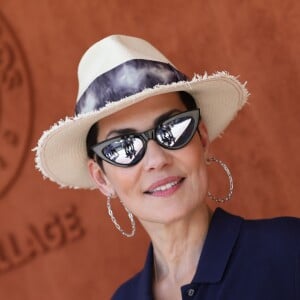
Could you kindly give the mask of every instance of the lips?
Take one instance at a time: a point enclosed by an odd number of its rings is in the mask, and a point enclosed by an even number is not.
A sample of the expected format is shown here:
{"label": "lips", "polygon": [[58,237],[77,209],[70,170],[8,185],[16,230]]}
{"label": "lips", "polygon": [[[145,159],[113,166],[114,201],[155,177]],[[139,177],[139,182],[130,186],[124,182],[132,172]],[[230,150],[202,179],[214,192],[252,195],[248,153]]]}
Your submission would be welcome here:
{"label": "lips", "polygon": [[183,177],[169,177],[162,180],[160,180],[151,185],[145,192],[147,194],[161,196],[166,196],[171,194],[177,190],[184,179]]}

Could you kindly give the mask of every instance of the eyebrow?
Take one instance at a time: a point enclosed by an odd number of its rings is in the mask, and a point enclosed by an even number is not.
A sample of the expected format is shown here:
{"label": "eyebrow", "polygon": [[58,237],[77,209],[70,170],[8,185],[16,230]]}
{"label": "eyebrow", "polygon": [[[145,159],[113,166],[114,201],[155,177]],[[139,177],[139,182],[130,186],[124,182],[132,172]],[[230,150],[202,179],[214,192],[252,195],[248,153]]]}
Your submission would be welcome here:
{"label": "eyebrow", "polygon": [[[106,139],[111,135],[116,134],[116,136],[123,135],[125,135],[133,133],[138,133],[138,131],[136,129],[132,128],[124,128],[120,129],[114,129],[108,132],[107,136],[106,134]],[[158,125],[169,117],[176,113],[180,113],[181,111],[178,109],[173,109],[161,115],[156,118],[155,119],[153,123],[155,128],[156,127],[159,126]]]}

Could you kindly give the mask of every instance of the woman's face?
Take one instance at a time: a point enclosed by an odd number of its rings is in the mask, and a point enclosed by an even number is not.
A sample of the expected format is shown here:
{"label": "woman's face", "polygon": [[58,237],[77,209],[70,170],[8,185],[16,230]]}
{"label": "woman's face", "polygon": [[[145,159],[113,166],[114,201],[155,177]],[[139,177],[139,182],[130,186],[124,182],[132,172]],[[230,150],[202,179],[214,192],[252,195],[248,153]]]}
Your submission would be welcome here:
{"label": "woman's face", "polygon": [[[206,129],[202,122],[199,126],[201,138],[197,131],[191,141],[183,148],[176,150],[169,150],[161,147],[153,140],[148,141],[147,150],[142,160],[132,167],[124,168],[112,165],[104,161],[102,171],[95,162],[90,161],[89,168],[92,175],[100,190],[106,195],[110,194],[119,197],[124,204],[142,223],[153,222],[167,224],[178,219],[188,217],[197,208],[201,208],[204,204],[204,199],[207,193],[207,174],[205,161],[208,149],[208,139]],[[117,135],[109,133],[129,128],[141,132],[154,127],[155,119],[172,111],[182,112],[187,110],[176,92],[152,97],[101,120],[99,124],[99,133],[98,138],[99,142]]]}

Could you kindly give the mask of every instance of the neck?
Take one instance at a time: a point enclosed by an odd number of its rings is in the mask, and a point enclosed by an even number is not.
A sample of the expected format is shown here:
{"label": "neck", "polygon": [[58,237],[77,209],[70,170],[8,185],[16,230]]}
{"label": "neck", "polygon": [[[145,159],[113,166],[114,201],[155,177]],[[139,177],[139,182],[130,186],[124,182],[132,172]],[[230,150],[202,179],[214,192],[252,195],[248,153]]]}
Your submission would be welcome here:
{"label": "neck", "polygon": [[211,217],[211,212],[206,205],[202,205],[197,209],[183,219],[177,220],[169,224],[151,224],[151,226],[147,226],[147,224],[143,224],[151,238],[154,250],[154,260],[155,280],[156,282],[169,281],[177,285],[185,284],[191,281],[195,273],[207,233]]}

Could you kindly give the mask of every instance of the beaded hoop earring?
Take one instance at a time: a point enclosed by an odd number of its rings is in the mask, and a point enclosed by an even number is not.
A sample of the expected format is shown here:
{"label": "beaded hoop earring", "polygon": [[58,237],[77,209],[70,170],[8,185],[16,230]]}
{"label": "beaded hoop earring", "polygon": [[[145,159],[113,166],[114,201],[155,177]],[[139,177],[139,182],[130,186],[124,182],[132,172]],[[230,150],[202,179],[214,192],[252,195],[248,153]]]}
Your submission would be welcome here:
{"label": "beaded hoop earring", "polygon": [[129,238],[129,237],[133,237],[135,234],[136,227],[134,218],[132,214],[126,207],[123,203],[124,202],[120,201],[123,206],[125,209],[128,215],[129,220],[130,220],[132,231],[129,233],[125,232],[121,227],[117,221],[114,215],[112,210],[110,200],[111,202],[111,196],[107,196],[107,205],[108,213],[111,219],[111,220],[115,226],[122,234],[123,235]]}
{"label": "beaded hoop earring", "polygon": [[212,195],[209,191],[207,196],[218,203],[223,203],[231,199],[233,191],[233,179],[231,173],[229,169],[225,163],[213,157],[211,157],[207,159],[207,161],[208,163],[213,162],[215,162],[222,166],[228,177],[229,183],[229,191],[226,197],[219,197]]}

